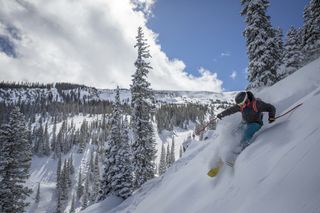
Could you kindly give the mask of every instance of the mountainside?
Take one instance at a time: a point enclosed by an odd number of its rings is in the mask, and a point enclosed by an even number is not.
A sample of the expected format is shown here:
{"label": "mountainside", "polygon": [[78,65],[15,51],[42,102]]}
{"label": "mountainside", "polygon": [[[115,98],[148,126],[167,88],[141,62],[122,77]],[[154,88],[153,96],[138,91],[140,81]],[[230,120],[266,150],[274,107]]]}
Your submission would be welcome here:
{"label": "mountainside", "polygon": [[[65,202],[61,204],[64,211],[69,212],[74,198],[75,202],[74,206],[77,212],[82,208],[84,195],[78,193],[88,180],[89,184],[88,190],[90,198],[89,205],[94,204],[98,192],[94,185],[94,180],[101,178],[105,147],[110,135],[110,119],[112,115],[113,102],[115,97],[115,90],[101,89],[66,83],[48,84],[48,85],[33,83],[0,83],[0,112],[0,121],[5,123],[8,115],[13,106],[18,105],[26,118],[29,134],[28,139],[32,145],[33,155],[29,178],[27,184],[34,191],[28,199],[31,205],[27,208],[27,212],[55,212],[57,207],[58,185],[58,169],[64,170],[65,165],[72,164],[73,170],[69,175]],[[234,92],[221,93],[205,92],[171,91],[155,91],[156,107],[154,114],[154,125],[157,156],[155,163],[158,168],[160,159],[162,144],[167,150],[172,149],[176,160],[180,157],[183,143],[190,140],[195,127],[206,120],[217,112],[232,104]],[[122,116],[130,118],[130,91],[122,88],[120,95],[122,102]],[[98,159],[97,164],[101,173],[94,179],[92,170],[94,158]],[[35,203],[38,191],[41,199]],[[62,154],[60,168],[59,165],[59,154]],[[119,202],[123,199],[116,198]],[[173,148],[173,139],[175,143]]]}
{"label": "mountainside", "polygon": [[218,123],[216,133],[207,141],[193,141],[185,153],[165,174],[146,183],[129,198],[119,205],[119,200],[113,197],[107,199],[88,208],[84,212],[93,213],[104,212],[113,209],[109,212],[135,212],[139,213],[146,212],[162,213],[167,212],[211,212],[228,213],[232,212],[243,213],[267,213],[285,213],[320,212],[320,189],[319,185],[320,171],[318,164],[320,160],[320,121],[318,117],[318,113],[320,102],[320,60],[319,58],[271,87],[256,92],[256,96],[276,106],[278,115],[300,103],[304,104],[291,113],[277,120],[271,124],[267,124],[267,116],[264,116],[265,125],[254,137],[254,143],[241,153],[236,162],[234,169],[225,166],[217,177],[211,178],[206,175],[207,171],[214,163],[218,154],[224,159],[229,151],[239,140],[237,133],[231,134],[238,126],[241,120],[239,113],[224,119]]}
{"label": "mountainside", "polygon": [[[57,84],[40,85],[31,87],[16,85],[9,86],[5,84],[0,85],[0,102],[4,102],[8,104],[15,103],[20,100],[21,101],[34,102],[38,99],[49,99],[52,101],[62,102],[75,100],[83,102],[84,101],[114,101],[115,90],[111,89],[98,89],[81,85],[59,83]],[[160,91],[155,90],[154,93],[156,101],[162,103],[172,103],[176,104],[193,103],[209,104],[219,100],[222,102],[233,102],[233,97],[236,92],[228,92],[218,93],[206,91],[201,92],[195,91]],[[130,90],[126,89],[120,89],[120,95],[122,102],[129,102],[131,98]]]}

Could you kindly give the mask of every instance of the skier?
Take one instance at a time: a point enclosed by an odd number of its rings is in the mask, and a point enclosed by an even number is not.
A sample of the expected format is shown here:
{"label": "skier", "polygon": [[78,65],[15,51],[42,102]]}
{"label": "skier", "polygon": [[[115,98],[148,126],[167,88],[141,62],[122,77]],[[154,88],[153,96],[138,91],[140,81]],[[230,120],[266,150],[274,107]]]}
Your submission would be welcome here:
{"label": "skier", "polygon": [[269,116],[268,120],[270,124],[275,121],[275,116],[276,110],[274,106],[268,103],[266,103],[259,99],[256,99],[253,94],[249,91],[244,91],[237,94],[235,98],[236,105],[233,106],[225,110],[217,115],[217,118],[221,119],[226,116],[233,114],[237,112],[241,112],[243,121],[241,128],[243,131],[242,136],[240,142],[241,151],[247,147],[251,142],[250,140],[257,131],[261,128],[263,124],[263,119],[262,121],[263,116],[262,112],[268,112]]}

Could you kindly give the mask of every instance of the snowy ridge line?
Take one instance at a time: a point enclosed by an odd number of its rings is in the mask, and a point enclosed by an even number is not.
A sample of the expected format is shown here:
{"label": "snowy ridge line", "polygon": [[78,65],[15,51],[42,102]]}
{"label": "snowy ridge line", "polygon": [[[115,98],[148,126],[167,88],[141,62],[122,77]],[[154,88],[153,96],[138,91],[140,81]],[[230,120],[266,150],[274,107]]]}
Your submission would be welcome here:
{"label": "snowy ridge line", "polygon": [[[72,89],[58,90],[54,87],[49,89],[45,88],[26,88],[6,89],[0,88],[0,102],[11,103],[16,103],[20,100],[30,103],[34,103],[37,99],[41,98],[45,98],[47,99],[51,97],[52,100],[58,102],[64,102],[64,97],[62,97],[62,93],[65,96],[75,96],[81,100],[85,99],[87,101],[114,101],[115,93],[115,89],[97,89],[88,87]],[[186,91],[154,90],[154,94],[156,101],[160,102],[181,104],[189,102],[207,104],[217,100],[231,102],[233,102],[233,97],[236,92],[225,92],[219,93],[207,91]],[[120,89],[120,94],[121,100],[127,102],[131,100],[131,95],[130,90],[126,89]]]}

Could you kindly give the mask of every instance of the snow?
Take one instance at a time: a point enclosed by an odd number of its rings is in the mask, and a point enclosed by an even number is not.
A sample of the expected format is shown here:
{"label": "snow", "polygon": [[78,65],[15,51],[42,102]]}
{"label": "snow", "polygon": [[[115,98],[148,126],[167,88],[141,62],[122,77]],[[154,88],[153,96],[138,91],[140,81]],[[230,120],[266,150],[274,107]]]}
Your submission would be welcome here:
{"label": "snow", "polygon": [[[211,178],[206,175],[209,168],[215,164],[215,160],[219,154],[223,158],[227,158],[228,150],[237,145],[239,134],[236,130],[241,120],[240,113],[227,117],[219,122],[214,137],[204,141],[193,141],[181,159],[175,162],[171,168],[163,175],[147,182],[129,198],[110,211],[113,212],[151,212],[155,213],[172,212],[211,212],[228,213],[232,212],[243,213],[283,213],[320,212],[320,168],[317,164],[320,160],[320,120],[318,114],[320,103],[320,58],[299,70],[290,76],[271,87],[255,92],[256,96],[275,105],[277,109],[277,115],[303,102],[303,105],[270,125],[266,121],[268,115],[264,116],[265,124],[261,130],[254,136],[254,143],[240,154],[233,169],[225,165],[217,177]],[[109,211],[110,207],[99,203],[90,207],[92,211],[83,211],[96,213]]]}

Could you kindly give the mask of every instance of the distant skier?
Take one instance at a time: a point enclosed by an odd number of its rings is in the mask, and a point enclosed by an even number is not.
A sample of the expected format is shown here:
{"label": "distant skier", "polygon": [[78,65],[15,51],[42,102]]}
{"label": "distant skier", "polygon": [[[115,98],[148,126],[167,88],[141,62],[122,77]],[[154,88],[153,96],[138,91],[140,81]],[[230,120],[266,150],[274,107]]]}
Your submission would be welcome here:
{"label": "distant skier", "polygon": [[262,112],[268,112],[269,116],[268,120],[270,124],[275,121],[275,116],[276,110],[274,106],[268,103],[266,103],[259,99],[256,99],[251,91],[241,92],[236,95],[235,99],[236,105],[233,106],[225,110],[217,115],[217,118],[221,119],[226,116],[233,114],[237,112],[242,112],[243,125],[241,127],[243,130],[242,136],[240,142],[241,151],[247,147],[251,142],[250,140],[257,131],[261,128],[263,124],[263,119],[262,121],[263,116]]}

